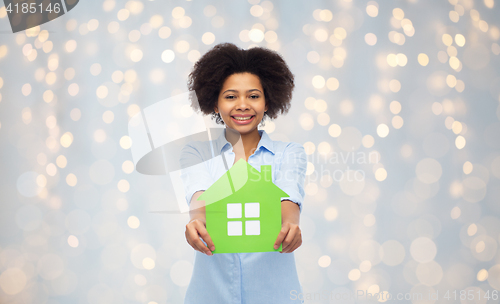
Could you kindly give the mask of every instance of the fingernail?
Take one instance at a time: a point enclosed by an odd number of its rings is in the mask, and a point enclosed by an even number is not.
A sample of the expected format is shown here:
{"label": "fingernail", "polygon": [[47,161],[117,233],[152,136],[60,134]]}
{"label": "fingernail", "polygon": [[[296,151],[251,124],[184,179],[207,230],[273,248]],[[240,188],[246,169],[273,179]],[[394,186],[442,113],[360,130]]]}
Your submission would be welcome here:
{"label": "fingernail", "polygon": [[274,249],[278,249],[278,246],[276,245],[274,245]]}
{"label": "fingernail", "polygon": [[216,250],[215,249],[215,247],[213,246],[209,249],[212,251]]}
{"label": "fingernail", "polygon": [[209,256],[213,254],[209,251],[208,251],[205,253]]}

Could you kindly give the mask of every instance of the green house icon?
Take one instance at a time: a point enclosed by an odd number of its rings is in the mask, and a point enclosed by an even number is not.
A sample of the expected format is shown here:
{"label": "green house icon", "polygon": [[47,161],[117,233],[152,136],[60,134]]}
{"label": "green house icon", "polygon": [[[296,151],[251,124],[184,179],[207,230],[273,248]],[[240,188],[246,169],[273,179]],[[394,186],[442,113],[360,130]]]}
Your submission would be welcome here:
{"label": "green house icon", "polygon": [[213,253],[236,253],[282,251],[282,244],[278,249],[274,249],[274,244],[281,229],[281,197],[290,197],[272,182],[272,174],[271,165],[261,165],[261,173],[244,160],[240,159],[222,176],[197,199],[205,201],[206,219],[206,228],[215,246]]}

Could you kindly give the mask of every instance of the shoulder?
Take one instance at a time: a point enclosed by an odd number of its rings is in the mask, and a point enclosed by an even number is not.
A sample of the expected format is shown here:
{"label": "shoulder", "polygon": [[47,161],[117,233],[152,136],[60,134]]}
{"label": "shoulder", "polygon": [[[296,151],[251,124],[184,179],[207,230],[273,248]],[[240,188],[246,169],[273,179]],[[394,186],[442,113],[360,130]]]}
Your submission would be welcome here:
{"label": "shoulder", "polygon": [[297,153],[304,154],[305,156],[305,151],[304,147],[300,144],[296,142],[275,141],[273,141],[274,147],[276,151],[276,152],[284,154]]}
{"label": "shoulder", "polygon": [[203,160],[207,160],[212,158],[212,150],[211,145],[212,145],[211,141],[191,141],[186,144],[185,144],[181,150],[181,159],[186,159],[195,158]]}

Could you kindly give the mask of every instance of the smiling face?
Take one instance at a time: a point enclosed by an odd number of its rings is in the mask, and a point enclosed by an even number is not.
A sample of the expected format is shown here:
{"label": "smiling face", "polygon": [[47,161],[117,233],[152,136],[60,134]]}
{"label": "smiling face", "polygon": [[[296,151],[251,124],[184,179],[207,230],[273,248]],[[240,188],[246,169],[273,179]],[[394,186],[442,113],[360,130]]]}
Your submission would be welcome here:
{"label": "smiling face", "polygon": [[258,124],[262,121],[264,114],[267,109],[264,93],[259,77],[253,74],[245,72],[231,75],[226,79],[220,92],[217,105],[215,108],[215,112],[220,114],[227,127],[237,131],[242,135],[249,134],[257,131]]}

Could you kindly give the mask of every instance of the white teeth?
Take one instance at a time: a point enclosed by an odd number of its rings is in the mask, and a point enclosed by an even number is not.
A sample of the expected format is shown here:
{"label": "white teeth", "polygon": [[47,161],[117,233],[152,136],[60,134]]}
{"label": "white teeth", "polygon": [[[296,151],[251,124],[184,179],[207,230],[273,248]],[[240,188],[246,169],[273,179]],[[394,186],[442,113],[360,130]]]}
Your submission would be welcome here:
{"label": "white teeth", "polygon": [[252,116],[247,116],[249,117],[232,117],[237,120],[242,121],[248,120],[252,118]]}

